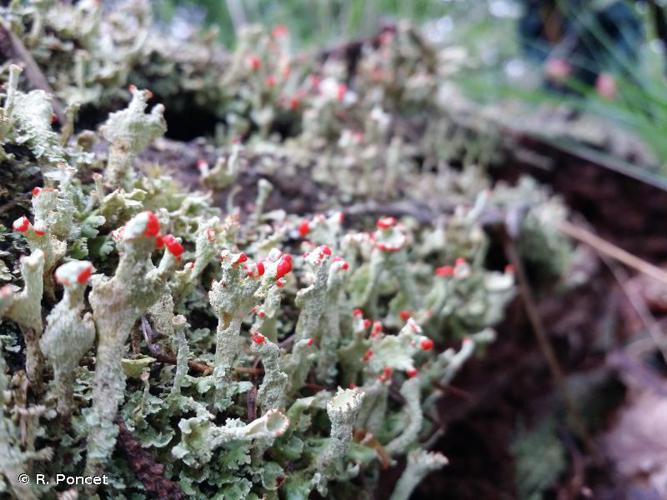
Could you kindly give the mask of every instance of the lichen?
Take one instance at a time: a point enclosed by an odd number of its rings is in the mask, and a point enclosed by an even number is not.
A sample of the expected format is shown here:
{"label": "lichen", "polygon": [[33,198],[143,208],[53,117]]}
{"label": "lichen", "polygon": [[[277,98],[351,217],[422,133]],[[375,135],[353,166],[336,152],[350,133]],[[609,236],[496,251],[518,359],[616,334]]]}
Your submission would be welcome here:
{"label": "lichen", "polygon": [[[292,55],[283,30],[246,29],[233,53],[227,53],[210,38],[200,34],[178,43],[151,26],[149,2],[130,2],[108,13],[97,2],[13,2],[7,21],[44,73],[55,95],[27,88],[17,66],[9,66],[0,118],[0,163],[27,184],[16,187],[17,206],[0,216],[2,244],[0,304],[1,336],[18,349],[17,334],[23,333],[25,364],[7,350],[0,353],[0,473],[0,492],[20,496],[94,494],[93,488],[64,491],[53,482],[34,489],[15,480],[53,450],[56,460],[39,464],[45,474],[107,474],[111,482],[98,488],[99,496],[151,498],[149,471],[192,498],[306,498],[315,491],[332,498],[366,497],[377,486],[380,468],[409,459],[393,498],[406,499],[424,476],[447,462],[443,457],[425,450],[428,418],[461,366],[495,338],[493,330],[514,292],[514,273],[487,268],[493,234],[485,231],[484,215],[504,216],[522,198],[531,198],[529,213],[517,230],[521,248],[532,253],[558,253],[557,273],[566,265],[568,247],[547,225],[563,216],[562,205],[531,183],[489,191],[490,179],[469,155],[460,171],[446,165],[455,143],[441,135],[454,122],[436,96],[454,64],[412,28],[400,25],[394,34],[362,48],[355,78],[346,78],[346,66],[334,56],[322,62]],[[174,113],[174,122],[204,110],[215,124],[203,132],[213,136],[182,144],[165,139],[165,110]],[[55,102],[67,111],[59,134],[52,116]],[[76,111],[87,109],[98,130],[86,130]],[[128,444],[141,447],[141,456],[123,456]]]}

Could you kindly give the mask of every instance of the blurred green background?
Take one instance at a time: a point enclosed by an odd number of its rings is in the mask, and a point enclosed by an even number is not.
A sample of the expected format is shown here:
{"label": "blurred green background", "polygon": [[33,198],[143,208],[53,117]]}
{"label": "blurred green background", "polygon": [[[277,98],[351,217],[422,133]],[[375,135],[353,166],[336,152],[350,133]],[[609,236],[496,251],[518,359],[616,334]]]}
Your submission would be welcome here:
{"label": "blurred green background", "polygon": [[246,23],[258,23],[272,26],[280,24],[289,27],[295,44],[301,48],[317,46],[322,47],[344,40],[374,34],[382,25],[406,19],[418,24],[428,24],[434,34],[451,37],[465,33],[471,37],[482,36],[505,31],[505,41],[511,42],[512,22],[502,22],[519,15],[520,6],[511,0],[415,0],[411,1],[389,0],[162,0],[157,3],[157,11],[162,19],[170,20],[179,15],[204,21],[207,25],[219,27],[221,40],[228,46],[233,46],[236,29]]}
{"label": "blurred green background", "polygon": [[[665,84],[664,43],[667,27],[663,25],[667,0],[415,0],[411,1],[389,0],[158,0],[156,9],[161,20],[172,25],[179,22],[215,27],[221,40],[230,48],[234,46],[236,32],[243,24],[286,25],[289,29],[295,51],[317,50],[376,33],[381,26],[405,19],[421,26],[427,37],[436,43],[461,46],[467,50],[469,70],[462,73],[458,84],[469,96],[486,105],[512,100],[533,107],[541,105],[567,105],[578,111],[612,121],[646,142],[655,157],[655,167],[667,175],[667,88]],[[572,31],[584,38],[566,57],[574,69],[571,77],[559,82],[556,91],[544,78],[546,60],[535,56],[537,52],[550,59],[567,44]],[[602,71],[613,76],[616,91],[613,99],[600,96],[592,82],[579,77],[594,62],[598,73]],[[531,24],[545,22],[547,31],[553,30],[553,11],[558,13],[556,24],[562,23],[562,40],[549,45],[544,39],[530,34]]]}

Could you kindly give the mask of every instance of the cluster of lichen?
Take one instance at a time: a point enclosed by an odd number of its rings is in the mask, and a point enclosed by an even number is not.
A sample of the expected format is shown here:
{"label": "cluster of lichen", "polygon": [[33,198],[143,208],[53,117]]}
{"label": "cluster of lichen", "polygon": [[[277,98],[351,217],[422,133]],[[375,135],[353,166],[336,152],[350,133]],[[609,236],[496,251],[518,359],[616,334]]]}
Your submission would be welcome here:
{"label": "cluster of lichen", "polygon": [[[0,490],[28,499],[64,488],[18,482],[18,474],[108,474],[110,482],[100,494],[118,497],[154,497],[156,484],[143,481],[117,442],[121,423],[161,467],[158,473],[185,495],[197,498],[307,498],[312,491],[338,498],[372,494],[382,469],[407,456],[407,466],[392,498],[406,499],[423,476],[447,463],[445,457],[428,451],[428,444],[442,432],[434,416],[439,398],[460,367],[478,347],[494,340],[493,329],[514,289],[512,269],[488,270],[489,237],[483,229],[484,220],[512,221],[534,255],[559,251],[559,267],[565,260],[564,244],[543,221],[564,216],[559,206],[528,185],[491,191],[489,178],[469,159],[460,173],[446,165],[451,152],[436,140],[451,124],[438,99],[456,53],[431,48],[410,28],[386,33],[377,46],[362,47],[354,81],[348,86],[343,65],[334,58],[322,65],[290,57],[284,30],[250,30],[225,65],[205,64],[219,50],[209,42],[189,45],[192,61],[151,31],[145,5],[102,16],[99,6],[85,1],[66,6],[40,2],[8,10],[7,22],[44,69],[70,121],[55,131],[50,98],[43,90],[20,91],[18,66],[8,66],[0,119],[0,162],[13,171],[39,166],[38,185],[31,186],[31,210],[19,214],[2,239],[11,243],[6,274],[15,282],[0,289],[1,339],[0,396],[4,402],[0,423]],[[215,207],[211,195],[185,191],[162,169],[142,156],[166,130],[162,103],[147,111],[153,93],[131,86],[128,106],[110,114],[96,132],[76,127],[77,108],[97,102],[102,110],[127,94],[118,87],[147,77],[157,99],[189,92],[196,102],[212,104],[220,121],[216,144],[208,144],[199,164],[203,187],[229,193],[226,210]],[[298,184],[306,178],[322,191],[307,215],[267,209],[276,181]],[[257,196],[250,212],[233,203],[250,178]],[[286,136],[277,134],[285,118],[291,124]]]}

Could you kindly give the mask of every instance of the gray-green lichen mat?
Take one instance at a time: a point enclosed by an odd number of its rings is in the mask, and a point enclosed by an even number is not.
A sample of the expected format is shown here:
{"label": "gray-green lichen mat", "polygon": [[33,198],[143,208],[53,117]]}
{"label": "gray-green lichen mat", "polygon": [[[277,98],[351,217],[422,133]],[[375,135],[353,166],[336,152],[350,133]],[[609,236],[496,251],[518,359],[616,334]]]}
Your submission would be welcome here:
{"label": "gray-green lichen mat", "polygon": [[[329,498],[371,498],[383,469],[408,462],[391,498],[406,500],[423,477],[447,464],[445,456],[428,450],[442,432],[432,413],[448,385],[466,360],[493,347],[495,325],[514,294],[513,269],[491,264],[492,235],[484,229],[490,219],[506,222],[529,259],[548,261],[550,276],[557,276],[568,263],[570,250],[554,228],[566,215],[562,205],[526,178],[515,187],[493,186],[484,169],[494,159],[497,137],[480,125],[472,148],[464,149],[449,107],[448,76],[459,69],[459,51],[432,47],[411,27],[401,26],[360,49],[353,79],[339,60],[293,57],[285,30],[247,29],[233,54],[224,51],[205,35],[175,41],[153,27],[148,3],[133,2],[106,14],[96,2],[59,3],[34,1],[2,7],[2,29],[19,48],[1,68],[0,125],[0,400],[0,493],[19,498],[134,498],[307,499],[313,491]],[[171,119],[179,132],[211,119],[206,138],[183,143],[170,133]],[[67,484],[61,477],[105,477],[103,484]],[[38,88],[35,70],[49,88]],[[453,169],[451,158],[464,158]]]}

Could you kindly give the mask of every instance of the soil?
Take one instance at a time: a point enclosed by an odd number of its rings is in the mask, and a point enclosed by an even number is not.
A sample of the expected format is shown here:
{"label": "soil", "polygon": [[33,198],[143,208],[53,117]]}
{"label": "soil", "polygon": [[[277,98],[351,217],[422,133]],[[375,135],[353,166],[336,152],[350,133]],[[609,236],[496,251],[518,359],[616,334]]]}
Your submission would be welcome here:
{"label": "soil", "polygon": [[[450,465],[421,484],[412,499],[498,499],[517,498],[514,476],[514,461],[510,448],[520,424],[529,427],[562,408],[554,382],[535,340],[520,297],[511,306],[506,319],[498,328],[499,339],[484,357],[470,361],[453,382],[459,396],[452,394],[443,397],[439,416],[446,425],[446,433],[433,448],[449,457]],[[546,145],[532,143],[528,145],[553,160],[554,168],[546,172],[514,160],[494,172],[498,179],[515,182],[520,175],[531,175],[547,185],[564,198],[568,207],[604,238],[629,252],[658,265],[667,260],[667,237],[663,222],[667,213],[667,192],[655,187]],[[596,270],[586,284],[562,294],[547,294],[539,302],[539,313],[557,353],[561,365],[569,379],[583,378],[586,384],[602,383],[602,393],[607,399],[597,426],[592,429],[596,447],[600,433],[614,425],[616,414],[624,403],[625,389],[617,366],[611,366],[609,352],[622,351],[624,341],[641,333],[641,326],[630,310],[627,299],[609,270],[598,260]],[[546,498],[626,498],[636,491],[636,484],[619,474],[605,456],[593,457],[566,428],[560,430],[568,449],[568,468]],[[663,367],[649,362],[635,367],[659,378]],[[646,302],[658,319],[664,311],[660,303]],[[391,490],[391,482],[387,481],[387,489],[379,492],[377,498],[386,498]],[[399,469],[387,473],[394,481],[399,475]],[[659,498],[653,491],[641,498]]]}

